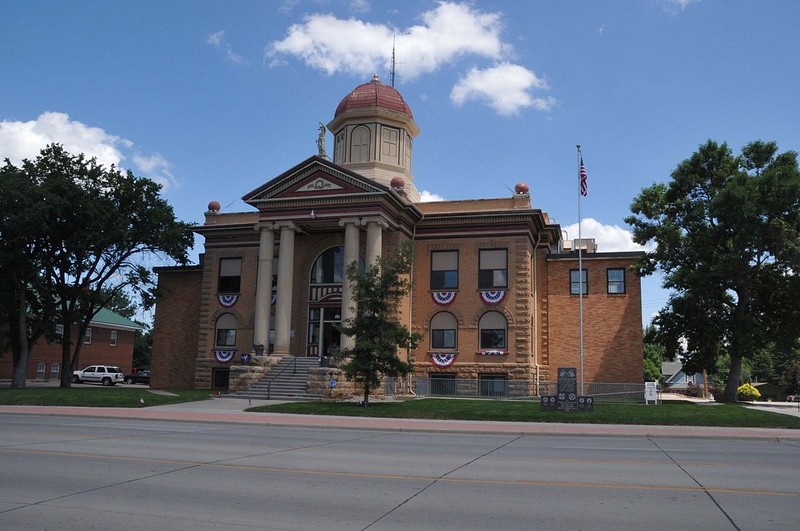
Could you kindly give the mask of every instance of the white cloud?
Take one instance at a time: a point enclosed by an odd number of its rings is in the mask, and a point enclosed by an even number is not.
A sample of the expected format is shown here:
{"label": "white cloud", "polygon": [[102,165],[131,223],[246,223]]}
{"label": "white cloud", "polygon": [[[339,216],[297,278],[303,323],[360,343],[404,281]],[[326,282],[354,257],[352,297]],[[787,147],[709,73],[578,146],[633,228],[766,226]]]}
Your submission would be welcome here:
{"label": "white cloud", "polygon": [[659,0],[659,2],[668,13],[675,14],[684,10],[691,4],[699,2],[701,0]]}
{"label": "white cloud", "polygon": [[420,202],[430,202],[443,201],[446,199],[439,195],[429,191],[423,190],[420,194]]}
{"label": "white cloud", "polygon": [[[597,245],[598,252],[646,251],[652,250],[652,248],[642,246],[634,242],[632,233],[627,229],[614,225],[606,225],[592,218],[584,218],[581,224],[581,238],[594,238]],[[566,233],[563,237],[574,240],[578,238],[578,223],[562,227]]]}
{"label": "white cloud", "polygon": [[[302,22],[289,27],[283,40],[271,42],[265,49],[265,58],[271,67],[284,65],[288,56],[298,58],[308,66],[331,75],[343,73],[364,77],[380,71],[388,71],[391,65],[392,43],[396,41],[397,71],[401,80],[406,81],[434,72],[463,58],[470,57],[503,64],[486,70],[473,69],[455,90],[462,95],[461,102],[476,100],[484,102],[502,114],[513,114],[526,107],[532,107],[539,110],[549,110],[556,102],[551,98],[534,98],[530,91],[535,88],[546,89],[543,82],[529,70],[521,66],[503,63],[513,52],[511,45],[502,40],[501,12],[481,12],[470,3],[440,1],[435,8],[421,14],[419,24],[402,29],[385,24],[374,24],[355,18],[341,19],[331,14],[311,14],[304,17]],[[512,79],[496,97],[475,97],[482,92],[480,87],[503,73],[509,74]],[[465,86],[465,82],[482,73],[484,80],[478,87]]]}
{"label": "white cloud", "polygon": [[171,171],[172,164],[167,161],[161,154],[157,153],[148,157],[137,154],[132,157],[133,162],[143,175],[156,182],[162,185],[162,189],[167,189],[177,182]]}
{"label": "white cloud", "polygon": [[125,158],[120,150],[121,147],[131,148],[131,142],[109,133],[100,128],[88,126],[78,121],[72,121],[66,113],[45,112],[35,120],[25,122],[9,121],[0,122],[0,155],[4,158],[8,158],[15,164],[20,164],[23,158],[34,159],[47,144],[56,142],[62,144],[69,153],[83,153],[88,156],[97,158],[98,163],[108,166],[114,165],[119,166],[121,161]]}
{"label": "white cloud", "polygon": [[556,104],[556,100],[551,97],[544,98],[531,96],[531,92],[534,88],[543,90],[549,88],[546,82],[537,77],[533,72],[522,66],[508,63],[504,63],[484,70],[473,68],[453,87],[450,96],[452,102],[459,106],[470,100],[484,101],[501,115],[508,116],[516,114],[523,108],[532,107],[538,110],[547,111]]}
{"label": "white cloud", "polygon": [[226,59],[231,63],[239,65],[244,65],[248,64],[245,58],[234,51],[232,46],[225,38],[224,34],[225,34],[224,30],[220,30],[210,35],[207,40],[207,43],[218,49],[225,51]]}
{"label": "white cloud", "polygon": [[350,10],[354,12],[367,12],[371,10],[371,6],[369,0],[351,0],[350,5]]}
{"label": "white cloud", "polygon": [[[27,122],[3,120],[0,124],[0,159],[8,158],[13,164],[18,165],[25,159],[33,160],[39,155],[41,150],[51,143],[60,143],[69,153],[76,154],[82,153],[88,157],[95,157],[98,163],[108,167],[112,165],[124,169],[123,161],[134,146],[133,142],[107,132],[103,128],[89,126],[79,121],[71,120],[68,114],[56,112],[45,112],[35,119]],[[161,184],[166,189],[178,183],[170,171],[171,164],[159,154],[145,156],[134,152],[131,156],[134,165],[143,175]]]}
{"label": "white cloud", "polygon": [[264,52],[272,60],[271,65],[281,64],[280,57],[285,54],[298,57],[311,67],[331,75],[341,72],[362,76],[372,74],[381,67],[388,68],[391,57],[391,47],[394,37],[404,79],[412,79],[424,73],[434,72],[460,55],[473,54],[498,60],[508,47],[500,39],[500,14],[480,12],[463,3],[440,2],[436,9],[421,14],[423,24],[402,30],[383,24],[373,24],[353,18],[345,20],[330,14],[312,14],[305,17],[303,23],[291,25],[285,39],[271,43]]}

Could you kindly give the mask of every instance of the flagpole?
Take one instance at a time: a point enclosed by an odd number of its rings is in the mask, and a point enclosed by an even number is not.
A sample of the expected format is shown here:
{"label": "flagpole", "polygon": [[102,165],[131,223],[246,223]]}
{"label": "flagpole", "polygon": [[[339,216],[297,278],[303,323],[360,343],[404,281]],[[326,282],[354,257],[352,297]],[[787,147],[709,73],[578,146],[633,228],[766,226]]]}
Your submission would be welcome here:
{"label": "flagpole", "polygon": [[580,364],[580,390],[581,395],[585,395],[584,388],[584,334],[583,311],[583,293],[584,289],[582,261],[582,251],[581,216],[581,199],[583,195],[583,164],[581,148],[579,144],[576,146],[579,159],[579,183],[578,206],[578,249],[579,269],[578,273],[579,279],[579,342]]}

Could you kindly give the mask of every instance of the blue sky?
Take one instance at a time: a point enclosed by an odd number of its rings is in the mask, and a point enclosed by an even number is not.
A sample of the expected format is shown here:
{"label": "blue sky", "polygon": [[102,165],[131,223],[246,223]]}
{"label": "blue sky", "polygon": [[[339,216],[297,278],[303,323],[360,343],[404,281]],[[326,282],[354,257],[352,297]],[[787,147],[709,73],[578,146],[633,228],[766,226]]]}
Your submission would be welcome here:
{"label": "blue sky", "polygon": [[[201,223],[209,200],[219,200],[225,212],[247,210],[239,197],[316,152],[317,123],[330,121],[341,98],[376,73],[388,84],[393,36],[397,42],[396,86],[411,107],[421,132],[414,145],[414,182],[427,196],[452,199],[507,196],[520,180],[530,185],[533,206],[547,211],[573,238],[577,237],[578,162],[575,144],[581,144],[589,178],[589,193],[582,203],[582,235],[597,238],[601,251],[636,249],[623,220],[641,188],[669,179],[671,171],[707,139],[727,142],[736,151],[754,139],[776,140],[782,150],[800,150],[799,103],[800,50],[796,33],[800,23],[800,3],[793,0],[749,1],[693,0],[524,1],[338,0],[235,1],[36,1],[5,1],[0,26],[0,158],[33,158],[47,142],[58,141],[71,151],[87,153],[163,183],[163,194],[182,221]],[[642,281],[645,322],[667,299],[656,278]]]}

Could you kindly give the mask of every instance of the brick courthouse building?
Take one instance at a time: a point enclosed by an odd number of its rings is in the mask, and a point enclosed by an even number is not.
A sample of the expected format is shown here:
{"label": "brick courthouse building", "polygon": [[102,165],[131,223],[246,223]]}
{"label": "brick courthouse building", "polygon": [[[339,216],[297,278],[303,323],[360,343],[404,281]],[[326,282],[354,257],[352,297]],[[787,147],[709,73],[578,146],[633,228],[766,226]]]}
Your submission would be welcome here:
{"label": "brick courthouse building", "polygon": [[[344,277],[345,264],[358,260],[365,265],[410,239],[415,249],[411,294],[402,302],[399,319],[425,336],[415,349],[397,354],[414,360],[414,378],[431,378],[430,382],[479,380],[494,388],[512,381],[525,383],[526,394],[538,394],[538,383],[554,380],[557,366],[579,366],[579,276],[577,242],[562,241],[562,231],[541,209],[532,207],[527,184],[519,183],[510,197],[421,203],[411,170],[413,139],[419,132],[411,111],[399,92],[375,79],[357,87],[341,101],[331,122],[321,127],[318,153],[242,197],[253,211],[224,214],[213,200],[197,233],[205,237],[205,251],[198,266],[158,268],[160,290],[154,328],[153,387],[225,388],[243,353],[266,359],[290,356],[315,358],[334,348],[352,346],[352,338],[341,337],[333,325],[352,316],[351,290]],[[586,382],[643,382],[640,278],[630,268],[640,253],[597,253],[592,239],[583,240],[584,369]],[[325,130],[334,134],[332,161],[325,152]]]}

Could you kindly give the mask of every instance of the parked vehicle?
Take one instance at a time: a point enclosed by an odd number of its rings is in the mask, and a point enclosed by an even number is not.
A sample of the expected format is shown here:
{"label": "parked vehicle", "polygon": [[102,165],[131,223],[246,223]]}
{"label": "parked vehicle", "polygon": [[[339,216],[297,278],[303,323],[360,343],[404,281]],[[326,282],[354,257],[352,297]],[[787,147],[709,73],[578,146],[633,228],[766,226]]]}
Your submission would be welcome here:
{"label": "parked vehicle", "polygon": [[100,383],[105,386],[111,386],[123,382],[124,376],[123,372],[120,367],[116,366],[100,365],[92,365],[80,370],[74,371],[71,379],[73,383]]}
{"label": "parked vehicle", "polygon": [[124,382],[127,384],[143,383],[149,385],[151,372],[150,370],[141,370],[133,374],[125,375]]}

